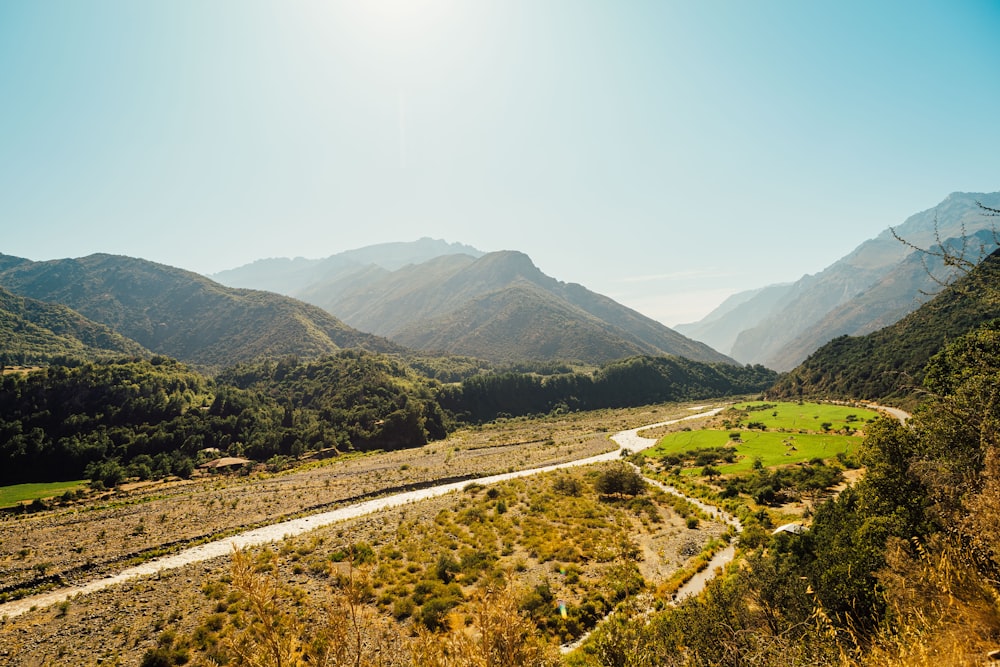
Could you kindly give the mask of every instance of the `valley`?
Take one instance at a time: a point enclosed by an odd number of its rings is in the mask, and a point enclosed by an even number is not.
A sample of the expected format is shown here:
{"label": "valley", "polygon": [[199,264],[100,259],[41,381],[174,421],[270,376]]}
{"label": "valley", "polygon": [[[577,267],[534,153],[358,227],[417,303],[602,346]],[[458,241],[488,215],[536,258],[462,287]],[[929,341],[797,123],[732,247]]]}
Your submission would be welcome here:
{"label": "valley", "polygon": [[[309,466],[304,470],[257,480],[228,477],[134,489],[92,505],[6,519],[0,527],[0,545],[22,545],[3,557],[5,580],[14,572],[46,572],[62,583],[80,582],[120,570],[147,557],[247,527],[246,521],[307,513],[308,532],[298,537],[289,523],[258,532],[260,543],[236,536],[210,553],[228,555],[234,542],[244,548],[278,539],[278,553],[287,554],[302,544],[341,543],[331,535],[349,535],[350,542],[389,546],[400,543],[379,533],[377,526],[403,521],[391,518],[416,514],[417,526],[450,507],[469,508],[464,497],[481,484],[504,489],[503,482],[528,474],[551,479],[555,467],[589,465],[619,457],[606,435],[605,424],[663,423],[666,416],[689,423],[717,412],[699,413],[704,407],[662,406],[652,408],[578,415],[569,418],[534,420],[460,433],[419,453],[374,454]],[[13,664],[45,664],[41,655],[55,651],[66,660],[76,655],[96,655],[97,646],[80,637],[107,639],[108,630],[128,637],[135,633],[135,652],[120,650],[114,659],[126,659],[148,649],[155,632],[143,629],[138,617],[129,628],[89,624],[86,619],[117,617],[109,602],[133,606],[138,595],[141,617],[154,624],[169,615],[173,630],[184,629],[194,620],[198,588],[206,586],[226,568],[227,558],[207,557],[202,547],[180,553],[166,568],[157,560],[128,568],[133,574],[112,578],[81,593],[58,590],[0,606],[0,655],[19,656]],[[622,565],[636,558],[641,576],[649,581],[665,578],[706,541],[721,536],[724,526],[707,520],[694,530],[666,504],[659,512],[646,505],[654,524],[644,519],[622,536],[640,550],[622,562],[618,556],[605,562]],[[357,514],[351,506],[366,495],[383,496],[396,488],[415,488],[435,480],[479,477],[505,468],[517,470],[478,479],[478,484],[462,481],[363,503],[379,513],[375,519]],[[173,605],[158,614],[146,612],[150,600],[177,600],[179,595],[195,607],[185,616]],[[55,614],[54,635],[29,647],[24,631],[37,634],[42,620]],[[520,587],[545,577],[544,558],[516,576]],[[331,527],[322,527],[316,508],[343,504],[344,510]],[[623,447],[645,446],[653,442],[636,436],[634,428],[617,439]],[[594,567],[564,554],[581,569],[579,577],[594,578]],[[83,624],[69,633],[73,646],[59,639],[75,621]],[[535,561],[515,545],[518,563]],[[306,553],[329,553],[329,548],[312,547]],[[142,571],[148,576],[133,580]]]}

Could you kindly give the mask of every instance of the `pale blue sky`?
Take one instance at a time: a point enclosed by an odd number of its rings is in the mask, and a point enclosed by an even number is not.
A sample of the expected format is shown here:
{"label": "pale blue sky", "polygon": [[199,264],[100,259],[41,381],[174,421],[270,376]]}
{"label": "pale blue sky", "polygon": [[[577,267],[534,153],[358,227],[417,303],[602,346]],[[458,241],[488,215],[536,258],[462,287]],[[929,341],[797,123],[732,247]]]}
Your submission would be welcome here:
{"label": "pale blue sky", "polygon": [[581,283],[669,324],[698,319],[730,293],[819,271],[863,241],[957,191],[1000,191],[1000,1],[795,1],[379,0],[353,2],[165,0],[67,1],[2,0],[0,12],[0,252],[39,260],[104,252],[129,254],[209,274],[273,255],[319,257],[375,243],[435,237],[491,250],[521,249],[553,278]]}

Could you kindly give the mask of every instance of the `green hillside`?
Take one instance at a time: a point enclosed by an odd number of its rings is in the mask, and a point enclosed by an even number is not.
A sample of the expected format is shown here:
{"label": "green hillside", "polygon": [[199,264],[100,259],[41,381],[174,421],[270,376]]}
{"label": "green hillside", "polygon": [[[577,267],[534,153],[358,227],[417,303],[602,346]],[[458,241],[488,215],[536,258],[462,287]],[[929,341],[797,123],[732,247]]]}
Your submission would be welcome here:
{"label": "green hillside", "polygon": [[212,370],[265,355],[297,355],[315,357],[345,348],[362,347],[380,351],[392,351],[400,348],[385,340],[352,329],[318,307],[272,293],[224,287],[198,274],[140,259],[102,254],[82,258],[38,262],[22,261],[0,272],[0,284],[16,294],[67,306],[154,351]]}
{"label": "green hillside", "polygon": [[403,345],[429,352],[468,355],[503,363],[526,361],[577,361],[595,365],[635,355],[675,355],[704,362],[734,362],[730,358],[612,300],[576,284],[566,284],[542,273],[524,253],[503,250],[478,257],[451,255],[390,271],[376,267],[331,277],[300,292],[302,298],[319,305],[358,328],[385,336]]}
{"label": "green hillside", "polygon": [[920,390],[926,363],[949,342],[1000,316],[1000,304],[994,290],[984,287],[997,285],[1000,278],[1000,252],[994,252],[969,274],[956,281],[952,288],[943,291],[931,301],[893,325],[861,337],[842,336],[831,341],[815,352],[798,367],[783,377],[768,392],[769,396],[782,398],[815,397],[822,396],[867,399],[912,399]]}
{"label": "green hillside", "polygon": [[190,475],[201,450],[209,448],[263,462],[275,457],[295,457],[311,451],[335,447],[342,451],[415,447],[445,435],[444,417],[429,382],[386,356],[347,351],[306,364],[291,359],[240,366],[214,382],[183,364],[162,357],[80,365],[75,367],[53,366],[26,374],[11,374],[0,379],[0,483],[39,482],[92,477],[113,483],[124,476]]}
{"label": "green hillside", "polygon": [[105,326],[94,322],[65,306],[40,301],[15,295],[0,287],[0,366],[21,365],[32,365],[62,359],[92,359],[113,355],[148,356],[149,352],[137,343],[124,337]]}

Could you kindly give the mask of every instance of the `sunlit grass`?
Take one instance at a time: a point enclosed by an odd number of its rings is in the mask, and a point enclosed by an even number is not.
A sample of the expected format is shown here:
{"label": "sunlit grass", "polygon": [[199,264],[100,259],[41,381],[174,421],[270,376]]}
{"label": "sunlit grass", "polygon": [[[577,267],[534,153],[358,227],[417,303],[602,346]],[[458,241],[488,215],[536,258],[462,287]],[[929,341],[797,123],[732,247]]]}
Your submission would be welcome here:
{"label": "sunlit grass", "polygon": [[836,457],[838,453],[852,454],[862,442],[861,437],[832,434],[797,434],[773,432],[759,432],[747,431],[741,432],[741,442],[737,443],[730,440],[729,431],[704,430],[678,433],[666,436],[654,447],[643,452],[646,456],[657,458],[670,454],[683,454],[688,451],[713,447],[734,446],[738,456],[737,462],[731,464],[719,463],[712,466],[724,474],[750,470],[758,456],[765,467],[798,463],[816,458],[827,459]]}
{"label": "sunlit grass", "polygon": [[29,483],[0,487],[0,507],[10,507],[26,501],[63,495],[67,491],[73,491],[86,487],[87,480],[71,481],[44,483]]}
{"label": "sunlit grass", "polygon": [[829,404],[785,402],[775,403],[752,402],[734,405],[735,409],[748,411],[747,421],[761,423],[769,429],[804,430],[820,431],[822,423],[830,423],[830,429],[835,431],[845,427],[855,429],[862,428],[865,422],[876,418],[880,415],[875,411],[862,408]]}

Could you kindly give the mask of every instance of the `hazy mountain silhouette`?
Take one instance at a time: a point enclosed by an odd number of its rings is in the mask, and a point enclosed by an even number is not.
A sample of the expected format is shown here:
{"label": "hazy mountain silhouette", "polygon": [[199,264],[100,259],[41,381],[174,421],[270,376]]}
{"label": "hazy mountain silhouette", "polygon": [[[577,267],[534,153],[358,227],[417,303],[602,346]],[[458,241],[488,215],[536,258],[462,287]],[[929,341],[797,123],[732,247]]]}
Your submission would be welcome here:
{"label": "hazy mountain silhouette", "polygon": [[[928,286],[911,267],[901,266],[913,252],[887,229],[877,237],[864,242],[846,256],[817,274],[804,276],[792,285],[766,287],[754,295],[737,295],[738,308],[725,304],[699,322],[680,326],[678,330],[704,341],[717,343],[719,348],[743,363],[760,363],[778,370],[790,370],[821,344],[842,333],[859,334],[895,321],[920,305],[920,291]],[[1000,193],[953,193],[937,206],[913,215],[895,229],[900,236],[918,247],[928,248],[945,240],[991,228],[996,220],[984,214],[977,201],[994,208],[1000,207]],[[724,344],[732,339],[731,348]]]}

